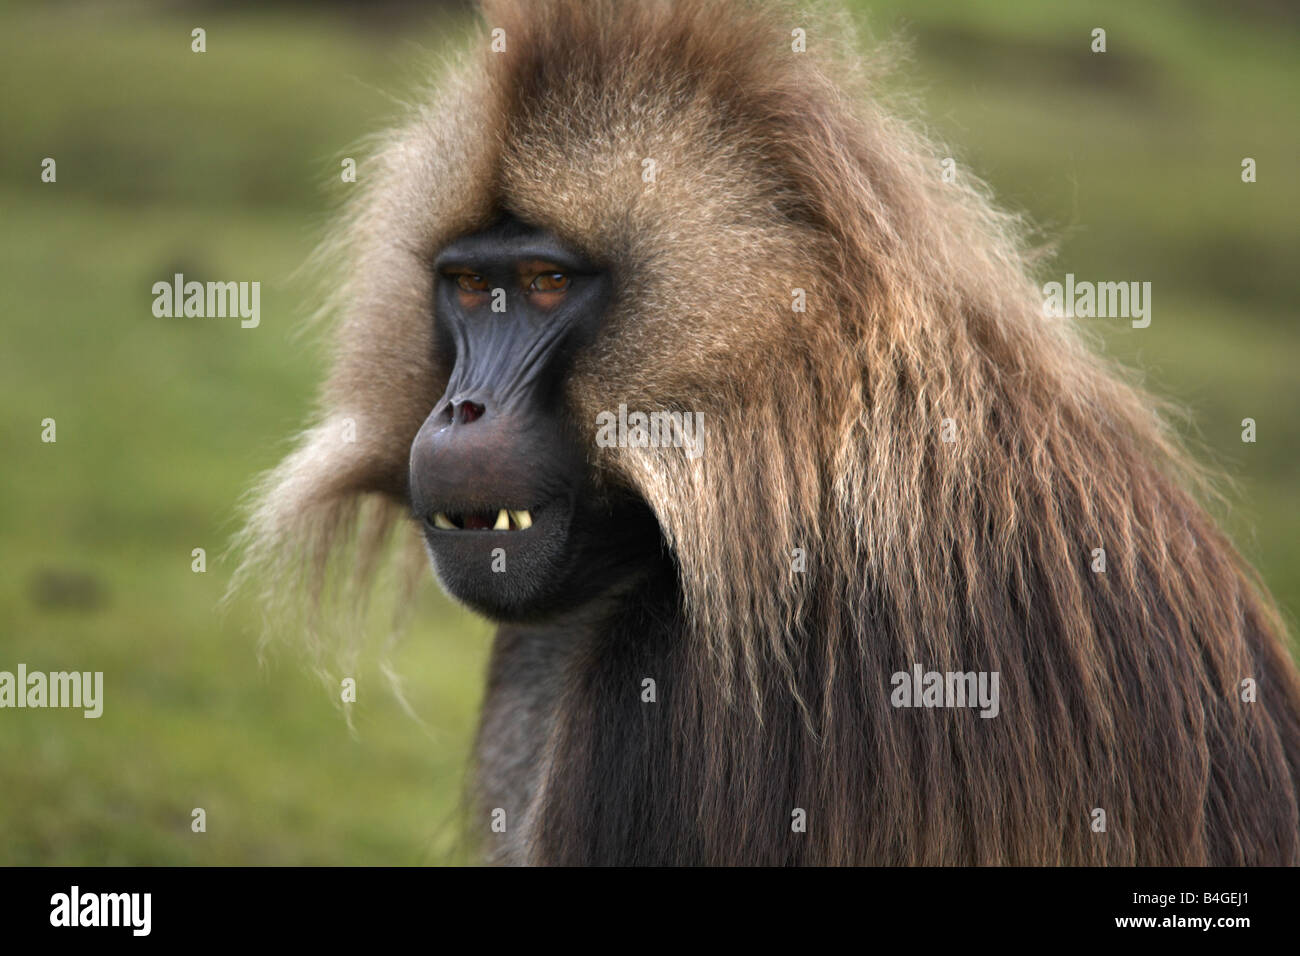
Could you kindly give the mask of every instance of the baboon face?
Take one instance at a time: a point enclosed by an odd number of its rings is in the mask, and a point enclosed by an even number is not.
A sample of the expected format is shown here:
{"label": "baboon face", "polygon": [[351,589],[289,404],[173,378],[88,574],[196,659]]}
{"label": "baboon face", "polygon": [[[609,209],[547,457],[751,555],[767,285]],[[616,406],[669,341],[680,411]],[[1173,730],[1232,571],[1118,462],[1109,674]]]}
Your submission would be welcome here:
{"label": "baboon face", "polygon": [[565,399],[565,380],[576,356],[598,335],[613,298],[612,276],[547,232],[508,217],[486,229],[450,241],[433,259],[435,351],[448,374],[446,390],[416,435],[410,453],[410,495],[414,514],[423,523],[428,549],[439,578],[452,595],[492,618],[503,620],[540,619],[586,601],[618,580],[655,535],[648,508],[630,494],[599,489],[586,463],[591,434],[577,426]]}

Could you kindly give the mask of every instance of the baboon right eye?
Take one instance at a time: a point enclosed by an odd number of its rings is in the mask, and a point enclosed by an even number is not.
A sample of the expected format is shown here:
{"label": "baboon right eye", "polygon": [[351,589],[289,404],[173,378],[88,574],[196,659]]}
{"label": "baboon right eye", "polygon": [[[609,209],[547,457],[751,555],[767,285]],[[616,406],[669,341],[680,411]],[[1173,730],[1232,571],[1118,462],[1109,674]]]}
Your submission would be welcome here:
{"label": "baboon right eye", "polygon": [[477,274],[469,273],[461,273],[456,275],[456,281],[459,288],[464,291],[469,292],[482,292],[487,291],[487,282],[483,277]]}

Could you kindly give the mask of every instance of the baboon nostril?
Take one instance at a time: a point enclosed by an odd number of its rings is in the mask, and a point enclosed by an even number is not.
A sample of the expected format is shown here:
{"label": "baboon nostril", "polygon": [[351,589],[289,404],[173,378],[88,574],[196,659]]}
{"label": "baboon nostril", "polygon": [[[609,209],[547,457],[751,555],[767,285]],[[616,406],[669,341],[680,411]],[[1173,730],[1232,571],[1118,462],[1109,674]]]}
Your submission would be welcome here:
{"label": "baboon nostril", "polygon": [[473,402],[464,402],[457,405],[455,419],[462,424],[468,424],[481,417],[485,410],[483,405]]}

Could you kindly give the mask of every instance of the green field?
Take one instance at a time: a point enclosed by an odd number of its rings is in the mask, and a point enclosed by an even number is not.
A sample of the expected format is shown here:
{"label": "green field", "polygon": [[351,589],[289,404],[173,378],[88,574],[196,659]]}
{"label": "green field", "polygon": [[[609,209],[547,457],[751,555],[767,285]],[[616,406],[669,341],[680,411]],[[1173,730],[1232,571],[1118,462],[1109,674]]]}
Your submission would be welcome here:
{"label": "green field", "polygon": [[[454,819],[492,631],[427,585],[409,635],[387,656],[403,678],[413,717],[387,689],[378,643],[362,656],[352,728],[290,643],[259,657],[257,609],[246,602],[219,609],[233,565],[225,553],[238,523],[237,503],[257,473],[274,464],[308,414],[323,362],[315,341],[297,334],[315,293],[300,269],[348,188],[337,176],[342,157],[365,157],[360,141],[392,120],[465,25],[422,18],[368,23],[363,14],[207,8],[169,16],[140,5],[21,5],[0,7],[0,191],[4,347],[0,352],[0,669],[104,671],[105,715],[92,721],[73,711],[0,711],[0,864],[434,863],[460,860]],[[1193,440],[1224,473],[1231,505],[1222,518],[1293,618],[1300,607],[1300,521],[1293,501],[1300,473],[1296,326],[1300,131],[1295,120],[1297,18],[1292,8],[1277,4],[1116,3],[1071,7],[1033,3],[893,2],[860,5],[871,33],[909,38],[912,54],[897,79],[958,157],[1060,247],[1043,278],[1152,281],[1153,323],[1139,331],[1118,320],[1090,320],[1099,346],[1142,370],[1149,385],[1189,409]],[[262,281],[261,327],[245,331],[233,320],[166,320],[151,315],[151,284],[172,274]],[[1089,53],[1090,30],[1107,29],[1108,53]],[[190,53],[192,27],[206,28],[208,53]],[[1258,183],[1241,183],[1244,156],[1258,161]],[[1258,421],[1258,443],[1240,442],[1244,417]],[[57,183],[40,182],[42,158],[57,160]],[[194,807],[207,810],[207,833],[190,832]],[[40,441],[42,419],[57,420],[57,443]],[[207,551],[207,573],[191,571],[192,549]]]}

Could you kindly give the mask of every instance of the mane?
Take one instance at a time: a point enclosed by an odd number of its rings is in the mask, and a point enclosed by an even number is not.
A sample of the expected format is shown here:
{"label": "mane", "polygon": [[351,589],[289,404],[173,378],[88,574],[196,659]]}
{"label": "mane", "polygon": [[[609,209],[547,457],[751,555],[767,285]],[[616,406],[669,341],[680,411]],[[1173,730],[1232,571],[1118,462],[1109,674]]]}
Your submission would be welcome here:
{"label": "mane", "polygon": [[[695,782],[699,807],[760,801],[774,786],[819,809],[827,833],[805,862],[1152,863],[1210,859],[1212,838],[1234,832],[1243,843],[1218,862],[1243,862],[1254,845],[1296,854],[1297,833],[1260,832],[1265,818],[1243,802],[1206,803],[1211,782],[1257,776],[1294,818],[1300,686],[1282,648],[1283,624],[1264,590],[1200,505],[1211,485],[1166,424],[1162,406],[1087,348],[1072,320],[1045,317],[1023,229],[967,171],[944,183],[938,145],[888,107],[844,17],[807,18],[782,5],[735,0],[646,3],[486,2],[481,44],[377,155],[373,178],[341,233],[353,275],[336,307],[338,348],[316,426],[264,484],[245,536],[245,570],[278,596],[303,579],[312,601],[327,595],[329,568],[341,568],[359,594],[404,503],[407,448],[444,383],[432,350],[430,289],[415,278],[439,244],[508,210],[619,269],[619,299],[598,347],[575,368],[570,396],[580,422],[618,404],[703,411],[707,444],[697,460],[676,449],[591,449],[601,480],[634,488],[655,511],[676,569],[683,629],[676,717],[682,739],[719,741],[663,767]],[[1001,716],[985,721],[962,709],[892,710],[888,677],[917,663],[929,671],[998,671],[1004,691]],[[761,839],[743,819],[704,837],[703,858],[724,860]],[[768,763],[755,721],[788,736],[789,780],[753,780]],[[631,353],[660,356],[612,396],[601,370]],[[1271,674],[1280,709],[1241,703],[1242,678]],[[1113,821],[1106,841],[1087,830],[1094,806]],[[807,29],[807,53],[791,53],[791,28]],[[1144,833],[1153,819],[1175,822],[1155,843]],[[490,29],[505,29],[506,52],[488,52]],[[791,315],[792,289],[806,291],[807,312]],[[356,443],[337,439],[345,418],[357,421]],[[1091,571],[1092,549],[1105,549],[1106,573]],[[549,834],[574,810],[556,804]],[[655,181],[643,180],[643,158],[655,159]]]}

